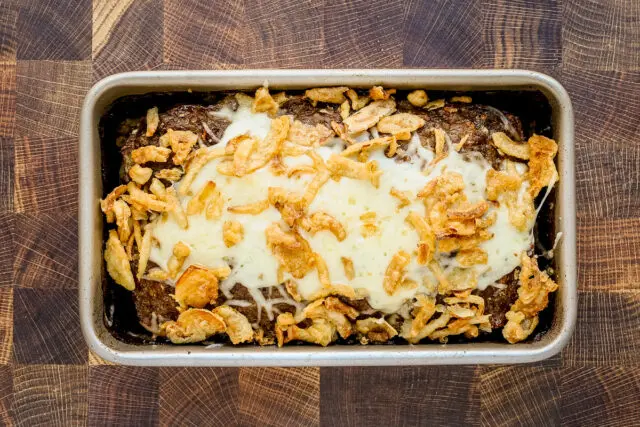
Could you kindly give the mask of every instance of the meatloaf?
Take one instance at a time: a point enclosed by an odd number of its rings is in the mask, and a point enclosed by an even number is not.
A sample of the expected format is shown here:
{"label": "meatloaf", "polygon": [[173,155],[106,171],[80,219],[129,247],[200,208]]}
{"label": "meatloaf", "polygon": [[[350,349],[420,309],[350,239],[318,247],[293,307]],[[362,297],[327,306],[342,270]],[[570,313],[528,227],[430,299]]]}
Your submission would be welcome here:
{"label": "meatloaf", "polygon": [[367,90],[336,87],[272,93],[265,86],[254,93],[212,93],[207,104],[181,104],[159,109],[151,106],[143,117],[130,117],[120,128],[120,184],[108,191],[100,205],[111,227],[105,241],[105,261],[111,285],[129,289],[138,321],[154,340],[176,344],[217,341],[281,346],[288,343],[343,344],[446,342],[452,337],[467,341],[497,334],[512,344],[527,339],[537,327],[539,315],[558,286],[545,271],[541,271],[534,253],[536,205],[559,178],[553,161],[558,147],[552,139],[524,132],[520,118],[464,95],[431,99],[425,90],[401,91],[379,87]]}

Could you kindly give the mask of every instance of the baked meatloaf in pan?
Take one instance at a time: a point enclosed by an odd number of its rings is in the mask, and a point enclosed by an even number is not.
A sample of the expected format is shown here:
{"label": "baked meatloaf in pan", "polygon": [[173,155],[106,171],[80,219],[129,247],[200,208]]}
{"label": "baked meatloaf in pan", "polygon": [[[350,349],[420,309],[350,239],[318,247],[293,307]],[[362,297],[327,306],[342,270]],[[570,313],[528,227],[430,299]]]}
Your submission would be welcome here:
{"label": "baked meatloaf in pan", "polygon": [[[565,187],[563,143],[561,106],[547,86],[475,87],[432,81],[417,82],[404,70],[395,79],[371,78],[353,82],[328,79],[286,82],[277,72],[267,73],[258,85],[248,75],[222,87],[216,75],[188,87],[138,88],[103,99],[90,127],[100,146],[100,191],[88,209],[103,216],[99,236],[100,278],[80,305],[92,304],[89,341],[118,343],[97,349],[109,359],[130,363],[191,364],[231,364],[240,354],[244,364],[307,364],[392,363],[390,353],[409,363],[441,363],[439,352],[486,352],[473,360],[456,358],[446,361],[477,363],[503,357],[514,348],[537,359],[555,352],[572,324],[566,286],[566,244],[574,235],[558,216],[559,195]],[[96,315],[101,319],[102,337],[94,336]],[[558,85],[544,76],[533,75],[557,91]]]}

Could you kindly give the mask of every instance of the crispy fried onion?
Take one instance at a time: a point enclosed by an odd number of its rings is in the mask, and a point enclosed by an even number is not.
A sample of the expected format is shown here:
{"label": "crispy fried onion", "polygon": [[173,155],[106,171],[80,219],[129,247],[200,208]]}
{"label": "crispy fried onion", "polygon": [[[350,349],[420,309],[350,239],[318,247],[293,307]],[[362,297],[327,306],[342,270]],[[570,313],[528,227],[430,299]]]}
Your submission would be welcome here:
{"label": "crispy fried onion", "polygon": [[166,201],[162,200],[155,194],[149,194],[143,191],[132,182],[127,185],[127,190],[129,194],[129,198],[128,199],[131,205],[142,211],[147,211],[147,210],[159,212],[164,212],[170,210],[170,207]]}
{"label": "crispy fried onion", "polygon": [[118,230],[118,235],[121,242],[127,242],[131,234],[132,230],[131,211],[128,205],[121,198],[113,203],[113,209],[116,219],[116,223]]}
{"label": "crispy fried onion", "polygon": [[[359,314],[357,310],[335,297],[328,297],[319,299],[309,304],[300,315],[294,317],[291,313],[284,313],[279,315],[276,322],[276,334],[278,346],[294,340],[298,340],[326,346],[338,337],[346,338],[353,334],[353,328],[352,321],[356,319]],[[306,327],[299,325],[303,321],[307,322],[311,320],[311,325]]]}
{"label": "crispy fried onion", "polygon": [[315,266],[315,256],[308,242],[295,231],[284,231],[279,224],[275,223],[266,228],[265,233],[268,247],[279,262],[281,267],[295,278],[299,279],[305,276]]}
{"label": "crispy fried onion", "polygon": [[321,102],[337,104],[342,104],[346,99],[344,93],[350,88],[343,86],[338,87],[334,87],[316,88],[310,89],[305,91],[305,96],[313,102],[311,103],[315,106],[317,102]]}
{"label": "crispy fried onion", "polygon": [[275,99],[271,96],[267,87],[261,87],[256,90],[254,99],[252,105],[252,112],[255,113],[266,112],[272,116],[276,116],[279,106]]}
{"label": "crispy fried onion", "polygon": [[350,88],[346,93],[346,97],[347,96],[351,102],[351,106],[354,111],[360,110],[361,109],[368,104],[372,100],[367,96],[359,97],[356,91]]}
{"label": "crispy fried onion", "polygon": [[233,154],[233,158],[228,158],[219,163],[217,167],[218,172],[225,175],[245,176],[267,165],[276,154],[279,153],[290,129],[290,118],[287,116],[281,116],[272,120],[270,129],[267,135],[263,140],[259,141],[247,135],[237,142]]}
{"label": "crispy fried onion", "polygon": [[410,191],[401,191],[394,187],[393,186],[390,190],[389,194],[397,199],[398,199],[399,203],[397,207],[398,210],[403,208],[411,204],[411,200],[413,196]]}
{"label": "crispy fried onion", "polygon": [[152,145],[142,147],[132,150],[131,155],[133,162],[139,164],[143,164],[149,162],[166,162],[168,158],[171,153],[171,149]]}
{"label": "crispy fried onion", "polygon": [[138,164],[134,164],[129,170],[128,175],[133,181],[139,185],[143,185],[151,178],[153,171],[151,168],[142,167]]}
{"label": "crispy fried onion", "polygon": [[345,275],[348,280],[353,280],[355,276],[355,273],[354,264],[351,258],[346,257],[342,256],[344,257],[341,257],[341,262],[342,262]]}
{"label": "crispy fried onion", "polygon": [[418,107],[422,107],[428,102],[428,98],[427,94],[424,90],[418,89],[420,90],[415,90],[411,92],[407,95],[407,100],[414,106]]}
{"label": "crispy fried onion", "polygon": [[244,228],[240,222],[236,221],[225,221],[222,228],[223,236],[223,242],[227,248],[231,247],[237,244],[243,240],[244,236]]}
{"label": "crispy fried onion", "polygon": [[530,156],[530,148],[528,144],[513,141],[503,132],[496,132],[491,135],[492,143],[503,153],[509,156],[524,160],[528,160]]}
{"label": "crispy fried onion", "polygon": [[379,188],[380,176],[383,172],[378,170],[378,163],[374,160],[363,163],[355,161],[335,153],[330,156],[327,162],[327,167],[333,177],[345,177],[355,179],[368,180],[375,188]]}
{"label": "crispy fried onion", "polygon": [[150,257],[151,247],[153,232],[154,223],[150,223],[145,226],[145,230],[144,235],[141,236],[140,240],[141,240],[138,246],[139,254],[137,276],[139,280],[144,274]]}
{"label": "crispy fried onion", "polygon": [[554,140],[538,135],[534,135],[528,139],[528,145],[530,149],[529,168],[527,177],[530,182],[529,192],[534,199],[544,187],[551,186],[558,180],[558,174],[553,160],[557,153],[558,147]]}
{"label": "crispy fried onion", "polygon": [[444,304],[436,304],[435,298],[420,294],[416,296],[416,300],[412,313],[413,319],[404,323],[401,332],[401,336],[411,343],[417,343],[425,338],[446,342],[448,336],[464,334],[468,338],[478,337],[479,331],[490,332],[489,315],[484,315],[484,298],[464,292],[458,293],[453,297],[444,298]]}
{"label": "crispy fried onion", "polygon": [[401,249],[400,251],[394,254],[386,269],[383,284],[383,288],[388,295],[394,295],[400,288],[414,288],[418,285],[410,279],[405,278],[406,272],[406,268],[409,264],[411,260],[411,255]]}
{"label": "crispy fried onion", "polygon": [[387,100],[375,101],[364,107],[349,117],[344,121],[345,129],[348,134],[355,134],[366,130],[374,126],[384,117],[388,116],[396,111],[396,103],[392,98]]}
{"label": "crispy fried onion", "polygon": [[172,254],[167,262],[168,272],[170,278],[175,278],[180,270],[181,270],[187,257],[190,255],[190,248],[184,242],[178,241],[174,246],[172,250]]}
{"label": "crispy fried onion", "polygon": [[146,129],[146,136],[149,137],[153,136],[155,133],[159,124],[159,116],[157,107],[154,107],[147,110],[146,119],[147,128]]}
{"label": "crispy fried onion", "polygon": [[183,174],[183,171],[179,168],[170,168],[164,169],[155,172],[155,178],[162,179],[173,182],[179,181]]}
{"label": "crispy fried onion", "polygon": [[365,343],[369,341],[376,342],[386,342],[397,335],[399,333],[383,318],[368,317],[370,318],[362,319],[356,321],[356,331],[360,334],[367,340],[365,341],[361,339],[361,342]]}
{"label": "crispy fried onion", "polygon": [[131,291],[135,289],[135,283],[128,257],[122,242],[120,240],[116,231],[114,230],[109,230],[109,237],[105,245],[104,258],[106,262],[107,271],[116,283]]}
{"label": "crispy fried onion", "polygon": [[172,129],[168,129],[167,134],[168,141],[174,154],[173,159],[173,163],[176,165],[183,165],[191,151],[191,150],[198,140],[198,135],[190,131],[177,131]]}
{"label": "crispy fried onion", "polygon": [[380,100],[386,100],[390,98],[390,96],[396,93],[396,89],[390,89],[386,90],[381,86],[373,86],[369,91],[369,97],[375,101]]}
{"label": "crispy fried onion", "polygon": [[100,200],[101,211],[105,214],[108,223],[113,223],[115,220],[115,214],[113,210],[113,206],[115,201],[121,196],[127,192],[127,185],[119,185],[110,192],[105,198]]}
{"label": "crispy fried onion", "polygon": [[507,322],[503,329],[503,335],[509,343],[515,343],[526,339],[533,331],[539,322],[538,313],[548,305],[548,297],[549,293],[556,291],[558,286],[546,273],[539,270],[537,260],[529,257],[523,252],[521,256],[521,268],[519,279],[518,298],[506,314]]}
{"label": "crispy fried onion", "polygon": [[212,269],[202,266],[190,265],[182,274],[176,283],[175,288],[175,299],[181,307],[188,307],[203,308],[209,304],[215,304],[218,297],[218,285],[219,279],[225,279],[231,271],[223,271],[220,269]]}
{"label": "crispy fried onion", "polygon": [[212,181],[208,181],[202,188],[187,204],[187,215],[196,215],[205,212],[205,217],[209,220],[215,220],[221,217],[224,204],[224,199],[221,192],[217,188],[216,184]]}
{"label": "crispy fried onion", "polygon": [[289,132],[287,136],[287,140],[295,144],[310,147],[316,147],[324,144],[327,140],[333,136],[333,132],[325,126],[321,124],[317,124],[313,126],[303,123],[298,120],[294,120],[290,127]]}
{"label": "crispy fried onion", "polygon": [[233,308],[227,305],[222,305],[213,309],[212,312],[223,319],[226,327],[225,331],[233,344],[238,344],[252,341],[254,337],[254,333],[251,324],[245,316]]}
{"label": "crispy fried onion", "polygon": [[386,157],[392,157],[395,155],[398,145],[396,136],[389,136],[385,137],[381,137],[353,144],[349,146],[339,154],[346,157],[351,155],[358,154],[361,161],[366,161],[370,150],[377,148],[381,148],[385,149],[389,147],[386,153]]}
{"label": "crispy fried onion", "polygon": [[416,231],[420,240],[417,249],[417,255],[418,263],[424,265],[428,264],[432,260],[435,253],[435,248],[436,242],[434,233],[426,219],[415,211],[410,211],[406,218],[406,222],[410,224]]}
{"label": "crispy fried onion", "polygon": [[408,113],[397,113],[383,118],[378,122],[377,127],[379,132],[395,135],[402,135],[404,139],[411,139],[411,132],[415,131],[425,125],[425,120],[416,115]]}
{"label": "crispy fried onion", "polygon": [[340,222],[332,216],[323,212],[316,212],[308,216],[301,218],[298,223],[301,228],[313,235],[320,231],[327,230],[331,232],[339,241],[343,241],[346,237],[346,231]]}
{"label": "crispy fried onion", "polygon": [[161,325],[161,330],[172,343],[179,344],[201,342],[216,334],[225,332],[226,326],[222,317],[208,310],[204,309],[191,308],[180,313],[177,320],[166,322]]}
{"label": "crispy fried onion", "polygon": [[535,211],[532,193],[528,191],[523,191],[522,183],[522,179],[515,170],[509,171],[496,171],[491,169],[487,172],[486,179],[486,184],[487,198],[505,204],[509,212],[509,222],[520,231],[524,231],[528,229],[535,218]]}
{"label": "crispy fried onion", "polygon": [[190,187],[199,171],[211,160],[225,156],[225,147],[218,147],[208,148],[197,149],[186,167],[186,174],[180,182],[178,191],[180,195],[187,195],[192,193]]}

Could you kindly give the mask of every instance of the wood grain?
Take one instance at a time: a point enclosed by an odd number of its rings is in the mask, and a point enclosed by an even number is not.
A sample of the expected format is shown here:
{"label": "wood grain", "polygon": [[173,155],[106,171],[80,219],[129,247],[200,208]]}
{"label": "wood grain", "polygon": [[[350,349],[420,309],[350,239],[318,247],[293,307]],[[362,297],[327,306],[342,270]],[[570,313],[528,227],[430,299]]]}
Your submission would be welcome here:
{"label": "wood grain", "polygon": [[77,212],[78,167],[77,158],[78,148],[76,139],[68,137],[61,138],[41,137],[20,137],[15,140],[15,211],[20,213],[38,212],[45,213],[54,211],[59,212],[66,212],[73,215]]}
{"label": "wood grain", "polygon": [[183,425],[195,426],[208,425],[238,425],[238,369],[230,368],[162,368],[160,372],[159,409],[159,423],[164,426]]}
{"label": "wood grain", "polygon": [[14,288],[13,329],[14,333],[13,362],[20,364],[87,364],[87,348],[81,333],[78,312],[78,303],[77,292],[73,290]]}
{"label": "wood grain", "polygon": [[[158,425],[158,390],[159,370],[155,368],[145,368],[117,366],[93,366],[89,368],[88,413],[88,425],[117,426],[128,425],[143,426]],[[209,399],[215,399],[214,395]]]}
{"label": "wood grain", "polygon": [[243,63],[245,36],[246,28],[244,24],[244,2],[229,0],[215,0],[204,3],[196,0],[166,0],[164,8],[164,58],[166,62],[177,63],[194,69],[215,67],[217,63],[239,64]]}
{"label": "wood grain", "polygon": [[13,228],[15,223],[13,214],[0,212],[0,288],[13,286],[14,279],[13,264],[15,251],[14,248],[14,232]]}
{"label": "wood grain", "polygon": [[20,237],[15,244],[14,279],[16,286],[27,288],[64,288],[77,289],[77,245],[77,216],[58,211],[57,213],[36,215],[30,214],[16,214],[15,231]]}
{"label": "wood grain", "polygon": [[480,394],[476,388],[479,378],[475,368],[471,366],[442,367],[328,368],[321,368],[321,419],[323,425],[365,426],[384,425],[401,425],[405,426],[426,425],[477,425],[479,420],[477,416],[480,411]]}
{"label": "wood grain", "polygon": [[162,63],[163,57],[163,3],[155,0],[96,0],[93,4],[93,45],[92,49],[93,61],[93,75],[96,80],[108,75],[126,71],[151,69]]}
{"label": "wood grain", "polygon": [[4,366],[0,365],[0,425],[7,426],[13,426],[13,418],[11,414],[11,406],[13,394],[13,387],[12,368],[9,366]]}
{"label": "wood grain", "polygon": [[16,8],[3,4],[0,7],[0,62],[15,62],[16,58],[17,42],[17,26],[18,10]]}
{"label": "wood grain", "polygon": [[561,372],[560,377],[561,384],[562,424],[570,426],[638,426],[638,396],[640,396],[640,370],[636,368],[625,368],[612,365],[613,366],[565,369]]}
{"label": "wood grain", "polygon": [[572,98],[576,113],[576,180],[578,204],[578,215],[602,218],[638,217],[638,209],[640,204],[640,123],[637,119],[640,114],[640,104],[634,100],[640,99],[640,72],[629,73],[611,72],[596,72],[586,69],[565,67],[563,71],[563,82]]}
{"label": "wood grain", "polygon": [[86,425],[88,413],[88,368],[84,366],[37,365],[18,365],[13,368],[13,396],[12,411],[18,425],[32,426],[37,425],[58,426],[62,427],[71,426]]}
{"label": "wood grain", "polygon": [[19,61],[17,66],[16,91],[16,115],[15,136],[76,137],[78,132],[80,108],[85,94],[91,85],[91,62],[85,62]]}
{"label": "wood grain", "polygon": [[414,67],[469,67],[480,66],[484,63],[482,36],[482,12],[480,0],[438,0],[426,3],[419,0],[413,0],[404,4],[406,9],[405,13],[403,59],[404,65]]}
{"label": "wood grain", "polygon": [[8,364],[11,358],[11,353],[13,345],[13,288],[0,288],[0,365]]}
{"label": "wood grain", "polygon": [[12,212],[14,208],[13,204],[14,184],[14,179],[15,175],[14,168],[14,145],[13,138],[5,137],[0,137],[0,213],[5,213]]}
{"label": "wood grain", "polygon": [[603,219],[585,218],[578,218],[578,234],[579,286],[581,290],[608,292],[633,289],[640,290],[640,264],[637,257],[640,252],[640,218]]}
{"label": "wood grain", "polygon": [[621,71],[640,70],[640,5],[637,1],[615,0],[609,1],[587,0],[563,0],[563,61],[576,67],[591,70]]}
{"label": "wood grain", "polygon": [[627,291],[623,292],[579,292],[578,322],[572,339],[568,346],[563,352],[563,365],[568,367],[591,366],[640,366],[640,334],[637,333],[640,320],[640,291]]}
{"label": "wood grain", "polygon": [[16,106],[16,67],[15,63],[0,63],[0,137],[9,137],[13,136],[15,124]]}
{"label": "wood grain", "polygon": [[[272,67],[287,67],[296,68],[311,67],[321,63],[325,54],[324,1],[310,0],[288,0],[279,2],[280,7],[274,8],[272,3],[266,2],[256,2],[246,9],[246,17],[248,30],[244,66],[249,67],[263,68]],[[330,39],[333,40],[335,36],[331,35]]]}
{"label": "wood grain", "polygon": [[560,391],[560,369],[521,366],[495,367],[481,367],[479,387],[481,394],[481,425],[486,426],[532,426],[537,427],[559,425],[561,414]]}
{"label": "wood grain", "polygon": [[324,14],[325,56],[320,63],[322,67],[331,68],[356,68],[361,67],[394,68],[402,65],[402,54],[403,2],[398,0],[390,0],[383,2],[374,2],[363,0],[348,1],[342,0],[324,0]]}
{"label": "wood grain", "polygon": [[317,426],[320,421],[320,368],[297,368],[293,369],[273,368],[241,368],[239,374],[239,408],[242,425],[266,425],[271,426],[294,425]]}
{"label": "wood grain", "polygon": [[21,60],[82,60],[90,58],[91,50],[91,0],[71,0],[60,2],[43,2],[39,0],[23,0],[19,2],[20,6],[17,29],[19,41],[17,51],[17,58]]}
{"label": "wood grain", "polygon": [[501,68],[514,68],[545,69],[558,66],[562,59],[562,46],[561,42],[562,18],[560,2],[553,0],[538,1],[534,0],[505,0],[495,1],[489,0],[482,3],[484,53],[487,59],[486,66]]}

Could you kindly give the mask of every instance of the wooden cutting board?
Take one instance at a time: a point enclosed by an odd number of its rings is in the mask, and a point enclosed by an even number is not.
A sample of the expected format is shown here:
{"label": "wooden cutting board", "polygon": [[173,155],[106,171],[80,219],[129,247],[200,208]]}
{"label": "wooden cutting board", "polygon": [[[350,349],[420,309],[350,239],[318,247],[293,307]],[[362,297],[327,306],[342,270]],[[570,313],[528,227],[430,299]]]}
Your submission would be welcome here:
{"label": "wooden cutting board", "polygon": [[[640,22],[640,5],[637,0],[524,0],[384,1],[284,0],[271,1],[175,0],[2,0],[0,12],[0,424],[35,425],[176,425],[423,425],[640,425],[640,368]],[[80,333],[77,306],[77,152],[78,118],[83,97],[94,81],[115,72],[149,69],[227,69],[265,67],[428,67],[529,68],[556,76],[570,93],[576,110],[578,237],[580,307],[577,332],[568,347],[557,357],[536,365],[392,368],[216,369],[134,368],[108,365],[88,352]]]}

